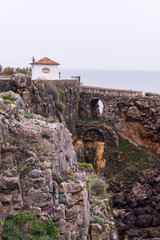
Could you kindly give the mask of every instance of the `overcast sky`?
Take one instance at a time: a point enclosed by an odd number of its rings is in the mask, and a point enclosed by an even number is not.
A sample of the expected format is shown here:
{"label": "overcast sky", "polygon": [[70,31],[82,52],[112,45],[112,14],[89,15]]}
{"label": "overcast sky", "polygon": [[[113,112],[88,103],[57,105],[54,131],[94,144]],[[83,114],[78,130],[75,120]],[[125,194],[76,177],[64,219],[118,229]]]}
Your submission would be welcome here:
{"label": "overcast sky", "polygon": [[101,69],[148,70],[160,70],[160,0],[26,0],[0,0],[1,5],[0,10],[0,63],[4,66],[25,66],[30,62],[33,54],[37,60],[46,56],[61,64],[61,68],[80,69]]}

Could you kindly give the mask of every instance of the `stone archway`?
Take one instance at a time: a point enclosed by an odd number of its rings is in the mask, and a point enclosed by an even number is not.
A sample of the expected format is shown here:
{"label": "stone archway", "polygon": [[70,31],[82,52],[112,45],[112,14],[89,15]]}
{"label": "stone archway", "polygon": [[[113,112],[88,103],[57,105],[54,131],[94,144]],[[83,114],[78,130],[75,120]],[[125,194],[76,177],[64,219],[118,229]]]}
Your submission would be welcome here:
{"label": "stone archway", "polygon": [[84,133],[83,137],[83,141],[92,141],[90,142],[94,141],[98,141],[103,142],[105,141],[103,134],[97,129],[93,128],[92,130],[92,128],[88,130]]}
{"label": "stone archway", "polygon": [[103,113],[103,109],[104,105],[101,99],[95,98],[96,99],[92,99],[90,103],[91,115],[91,116],[93,119],[97,119],[101,117]]}

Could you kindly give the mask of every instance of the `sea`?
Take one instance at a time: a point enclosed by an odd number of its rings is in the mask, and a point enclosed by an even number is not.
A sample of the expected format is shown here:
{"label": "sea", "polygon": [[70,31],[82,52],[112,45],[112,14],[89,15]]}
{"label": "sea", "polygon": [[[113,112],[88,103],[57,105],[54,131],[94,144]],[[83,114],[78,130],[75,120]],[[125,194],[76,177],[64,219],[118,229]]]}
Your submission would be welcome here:
{"label": "sea", "polygon": [[120,89],[124,89],[128,90],[129,89],[143,91],[144,95],[146,91],[147,92],[150,92],[160,94],[160,71],[137,71],[115,70],[87,70],[79,69],[81,70],[75,69],[60,69],[62,79],[66,78],[70,78],[72,76],[79,76],[81,77],[81,81],[84,85],[91,86]]}

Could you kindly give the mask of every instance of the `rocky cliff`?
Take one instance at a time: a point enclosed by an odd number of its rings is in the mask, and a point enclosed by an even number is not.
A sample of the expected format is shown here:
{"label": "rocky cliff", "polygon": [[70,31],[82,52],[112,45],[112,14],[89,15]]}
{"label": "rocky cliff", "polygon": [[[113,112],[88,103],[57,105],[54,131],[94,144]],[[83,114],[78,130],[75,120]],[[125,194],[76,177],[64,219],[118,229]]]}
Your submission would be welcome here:
{"label": "rocky cliff", "polygon": [[[118,238],[113,218],[111,213],[108,199],[98,202],[93,196],[90,202],[91,194],[87,175],[83,168],[78,169],[77,162],[77,158],[73,148],[71,135],[68,129],[59,123],[52,123],[42,116],[34,114],[30,111],[28,103],[31,95],[22,88],[20,95],[11,91],[0,93],[0,222],[10,218],[17,213],[26,211],[35,215],[41,219],[52,219],[60,229],[61,239],[66,240],[86,239],[109,240]],[[1,225],[0,231],[1,237],[3,232],[3,225]],[[35,95],[36,100],[39,95]],[[40,108],[43,103],[41,102]]]}

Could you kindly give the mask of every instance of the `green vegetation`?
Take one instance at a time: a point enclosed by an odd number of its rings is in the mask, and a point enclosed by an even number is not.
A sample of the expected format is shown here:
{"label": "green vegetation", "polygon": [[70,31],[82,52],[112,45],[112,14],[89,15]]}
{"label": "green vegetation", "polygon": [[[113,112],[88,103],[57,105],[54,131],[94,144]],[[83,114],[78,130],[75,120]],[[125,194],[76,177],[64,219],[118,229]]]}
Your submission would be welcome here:
{"label": "green vegetation", "polygon": [[14,68],[10,67],[7,67],[3,69],[2,74],[2,75],[7,76],[9,76],[15,73]]}
{"label": "green vegetation", "polygon": [[78,162],[78,166],[80,167],[84,167],[82,168],[86,169],[86,171],[90,170],[94,171],[93,165],[90,163],[84,163]]}
{"label": "green vegetation", "polygon": [[97,223],[101,225],[105,223],[105,220],[102,218],[98,216],[94,216],[90,221],[92,223]]}
{"label": "green vegetation", "polygon": [[6,100],[3,100],[5,104],[15,104],[15,102],[8,99],[4,99]]}
{"label": "green vegetation", "polygon": [[49,133],[50,132],[45,131],[44,130],[41,134],[42,137],[48,139],[51,137]]}
{"label": "green vegetation", "polygon": [[3,110],[4,108],[1,104],[0,106],[0,110]]}
{"label": "green vegetation", "polygon": [[57,228],[54,224],[52,220],[46,220],[42,221],[38,219],[35,215],[30,214],[26,212],[22,212],[24,213],[19,213],[14,216],[9,220],[7,220],[3,222],[0,223],[3,224],[3,229],[2,240],[50,240],[59,239],[60,235],[59,228]]}
{"label": "green vegetation", "polygon": [[13,175],[11,171],[9,170],[7,170],[4,172],[7,177],[12,177]]}
{"label": "green vegetation", "polygon": [[153,149],[149,149],[141,146],[142,147],[137,147],[132,144],[128,141],[120,137],[120,140],[119,147],[111,147],[107,146],[105,151],[103,157],[107,159],[105,177],[109,180],[111,180],[117,183],[120,181],[132,181],[137,180],[138,176],[146,171],[150,169],[154,169],[160,166],[160,155],[157,155]]}
{"label": "green vegetation", "polygon": [[17,139],[13,137],[11,137],[6,141],[13,145],[17,145]]}
{"label": "green vegetation", "polygon": [[93,198],[92,200],[92,198],[89,200],[91,204],[92,202],[93,204],[101,206],[103,208],[105,208],[105,205],[103,201],[98,199],[99,198]]}
{"label": "green vegetation", "polygon": [[151,92],[147,92],[146,91],[145,96],[150,96],[148,97],[153,96],[160,97],[160,94],[155,93]]}
{"label": "green vegetation", "polygon": [[108,121],[104,121],[97,119],[81,119],[79,120],[75,123],[80,124],[95,124],[96,125],[105,124],[109,126],[113,126],[113,123]]}
{"label": "green vegetation", "polygon": [[39,157],[44,156],[48,156],[47,150],[43,147],[38,146],[36,149],[37,151],[37,153]]}
{"label": "green vegetation", "polygon": [[59,173],[59,172],[54,171],[52,174],[53,175],[53,179],[58,183],[60,183],[64,181],[64,180]]}
{"label": "green vegetation", "polygon": [[107,191],[108,185],[106,182],[98,177],[96,176],[98,175],[89,175],[88,179],[89,183],[91,186],[91,195],[97,197],[101,198],[102,199],[108,197]]}
{"label": "green vegetation", "polygon": [[7,95],[1,95],[0,98],[3,98],[3,102],[6,104],[15,104],[16,98],[11,96],[10,94],[5,94]]}
{"label": "green vegetation", "polygon": [[120,98],[120,100],[125,101],[129,99],[130,97],[129,96],[124,94],[125,95],[121,95]]}
{"label": "green vegetation", "polygon": [[5,94],[7,95],[1,95],[0,97],[4,99],[2,100],[8,99],[12,101],[16,101],[17,99],[16,98],[11,96],[10,94]]}
{"label": "green vegetation", "polygon": [[32,113],[28,112],[27,111],[24,115],[25,118],[30,119],[35,119],[37,117]]}
{"label": "green vegetation", "polygon": [[57,90],[50,82],[46,81],[44,83],[45,90],[50,93],[52,94],[54,102],[55,100],[56,102],[58,98],[58,94]]}
{"label": "green vegetation", "polygon": [[66,198],[64,194],[60,194],[59,197],[59,203],[64,204],[66,203]]}
{"label": "green vegetation", "polygon": [[58,92],[60,92],[62,96],[62,101],[65,105],[66,103],[66,98],[65,91],[64,91],[59,87],[57,87]]}
{"label": "green vegetation", "polygon": [[63,102],[56,102],[56,107],[62,114],[65,108],[65,106]]}

